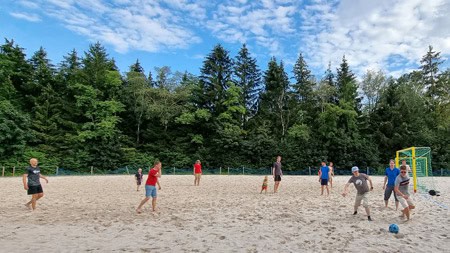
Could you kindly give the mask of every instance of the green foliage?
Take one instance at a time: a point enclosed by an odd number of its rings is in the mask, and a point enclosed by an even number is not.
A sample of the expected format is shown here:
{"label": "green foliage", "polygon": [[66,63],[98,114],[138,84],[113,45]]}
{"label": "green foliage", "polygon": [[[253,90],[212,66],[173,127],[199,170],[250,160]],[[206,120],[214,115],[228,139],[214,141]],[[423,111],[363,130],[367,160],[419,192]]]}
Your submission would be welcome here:
{"label": "green foliage", "polygon": [[[306,169],[310,166],[317,166],[321,159],[333,161],[339,170],[354,166],[380,168],[392,158],[396,150],[411,146],[430,146],[432,151],[434,169],[448,168],[450,157],[450,70],[440,71],[441,55],[431,47],[423,58],[421,68],[398,78],[386,77],[382,72],[368,71],[359,84],[344,56],[335,76],[329,65],[322,80],[318,81],[312,76],[305,58],[300,54],[292,70],[295,80],[290,82],[284,64],[272,57],[263,75],[244,44],[235,58],[219,44],[205,57],[199,78],[189,73],[172,72],[169,66],[154,67],[154,79],[150,71],[147,77],[139,60],[130,66],[129,71],[122,76],[102,45],[98,43],[91,45],[81,58],[74,49],[55,68],[42,47],[27,60],[22,48],[7,40],[0,47],[0,164],[24,168],[31,157],[37,157],[51,174],[57,166],[66,169],[89,173],[91,166],[100,171],[111,171],[127,165],[133,168],[150,166],[157,159],[163,162],[164,168],[177,167],[190,168],[195,160],[199,158],[206,167],[236,167],[269,168],[277,155],[283,155],[283,167],[286,171]],[[362,103],[358,93],[359,86],[364,95]]]}

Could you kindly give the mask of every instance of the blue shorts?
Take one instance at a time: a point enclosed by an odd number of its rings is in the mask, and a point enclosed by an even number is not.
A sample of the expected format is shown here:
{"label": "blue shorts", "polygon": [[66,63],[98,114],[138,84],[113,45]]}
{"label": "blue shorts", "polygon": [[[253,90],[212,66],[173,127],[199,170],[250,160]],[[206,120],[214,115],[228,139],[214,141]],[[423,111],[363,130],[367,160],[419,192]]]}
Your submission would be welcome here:
{"label": "blue shorts", "polygon": [[155,186],[149,185],[145,185],[146,197],[150,197],[155,198],[157,197],[157,190]]}

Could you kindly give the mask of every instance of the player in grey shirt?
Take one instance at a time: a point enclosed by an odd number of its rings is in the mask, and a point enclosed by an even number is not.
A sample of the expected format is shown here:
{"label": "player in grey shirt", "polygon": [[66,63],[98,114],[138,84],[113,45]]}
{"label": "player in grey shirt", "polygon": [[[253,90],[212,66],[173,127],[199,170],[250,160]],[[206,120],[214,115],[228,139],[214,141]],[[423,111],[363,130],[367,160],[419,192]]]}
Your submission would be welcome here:
{"label": "player in grey shirt", "polygon": [[28,195],[32,195],[32,196],[31,200],[27,203],[26,202],[25,206],[32,209],[33,210],[35,210],[36,206],[36,201],[43,197],[44,196],[42,187],[40,182],[40,178],[44,179],[48,184],[48,179],[40,173],[40,169],[37,165],[39,161],[35,158],[31,158],[33,159],[30,159],[30,165],[26,170],[26,171],[23,175],[23,181],[24,189],[28,191]]}
{"label": "player in grey shirt", "polygon": [[407,173],[408,173],[408,168],[404,165],[403,164],[400,168],[400,175],[398,175],[395,181],[395,187],[394,189],[397,194],[398,198],[399,201],[403,208],[402,213],[400,217],[405,218],[405,216],[408,221],[410,218],[410,210],[414,209],[415,207],[414,203],[410,197],[409,190],[410,179]]}
{"label": "player in grey shirt", "polygon": [[274,192],[275,194],[278,190],[281,179],[282,174],[283,175],[281,167],[282,167],[281,162],[281,156],[277,156],[277,160],[273,165],[272,170],[272,174],[275,182],[274,187]]}
{"label": "player in grey shirt", "polygon": [[[369,221],[372,221],[370,214],[370,211],[368,203],[368,193],[373,190],[373,184],[371,179],[366,174],[360,173],[359,172],[359,168],[355,166],[352,169],[353,176],[351,177],[345,186],[344,191],[342,194],[345,197],[348,193],[349,189],[348,188],[351,183],[353,183],[357,191],[354,207],[354,211],[353,215],[357,214],[358,207],[360,206],[362,201],[362,204],[366,212]],[[367,182],[368,180],[370,184],[370,190]]]}

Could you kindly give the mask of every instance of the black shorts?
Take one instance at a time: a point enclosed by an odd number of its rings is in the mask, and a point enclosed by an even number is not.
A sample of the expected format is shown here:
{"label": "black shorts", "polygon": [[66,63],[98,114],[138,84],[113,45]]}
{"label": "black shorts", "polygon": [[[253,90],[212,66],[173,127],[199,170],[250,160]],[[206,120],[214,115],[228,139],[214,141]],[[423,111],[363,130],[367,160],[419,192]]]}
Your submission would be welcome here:
{"label": "black shorts", "polygon": [[39,194],[39,193],[43,193],[43,190],[41,185],[37,185],[39,186],[28,186],[28,190],[27,191],[28,195]]}
{"label": "black shorts", "polygon": [[281,181],[281,175],[275,175],[274,181]]}
{"label": "black shorts", "polygon": [[321,185],[328,185],[328,179],[321,179]]}

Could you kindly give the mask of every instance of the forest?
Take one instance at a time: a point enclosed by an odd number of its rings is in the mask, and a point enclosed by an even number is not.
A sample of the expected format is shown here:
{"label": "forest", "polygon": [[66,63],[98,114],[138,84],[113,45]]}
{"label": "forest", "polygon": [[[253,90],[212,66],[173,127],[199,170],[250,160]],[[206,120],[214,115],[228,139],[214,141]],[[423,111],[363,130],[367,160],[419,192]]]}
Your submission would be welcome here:
{"label": "forest", "polygon": [[394,78],[378,70],[368,70],[359,78],[353,73],[344,54],[338,67],[329,64],[321,77],[314,76],[301,52],[292,69],[287,69],[282,59],[271,58],[263,72],[245,44],[234,55],[219,44],[214,46],[204,59],[198,76],[187,72],[172,71],[170,66],[155,67],[151,70],[144,70],[139,61],[131,63],[128,70],[122,74],[101,43],[92,44],[85,52],[70,51],[58,64],[51,63],[43,47],[28,57],[22,48],[9,38],[0,47],[0,165],[7,166],[26,164],[31,157],[37,157],[42,165],[49,165],[76,170],[90,166],[103,170],[129,165],[151,165],[155,159],[162,161],[163,166],[190,167],[198,159],[207,167],[233,167],[266,168],[271,166],[277,155],[282,155],[283,170],[295,170],[318,165],[321,160],[333,161],[337,168],[349,168],[354,165],[378,168],[386,167],[396,150],[412,146],[431,147],[433,170],[450,168],[450,69],[440,69],[444,62],[440,54],[430,46],[426,47],[418,69]]}

